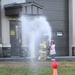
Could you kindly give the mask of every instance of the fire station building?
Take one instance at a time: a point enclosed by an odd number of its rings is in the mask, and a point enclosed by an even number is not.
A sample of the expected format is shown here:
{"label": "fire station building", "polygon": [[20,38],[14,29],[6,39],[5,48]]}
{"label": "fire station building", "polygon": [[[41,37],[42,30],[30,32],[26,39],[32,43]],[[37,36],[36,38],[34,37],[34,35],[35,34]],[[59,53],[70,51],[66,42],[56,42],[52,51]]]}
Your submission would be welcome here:
{"label": "fire station building", "polygon": [[[25,47],[22,42],[23,41],[25,40],[21,37],[21,27],[20,22],[18,18],[21,13],[26,15],[35,16],[44,15],[47,19],[50,24],[52,31],[52,39],[56,40],[55,41],[56,46],[56,50],[57,56],[74,56],[75,54],[75,25],[75,0],[0,0],[0,55],[1,59],[3,57],[22,56],[23,55],[22,52],[24,48]],[[23,49],[22,48],[23,46]]]}

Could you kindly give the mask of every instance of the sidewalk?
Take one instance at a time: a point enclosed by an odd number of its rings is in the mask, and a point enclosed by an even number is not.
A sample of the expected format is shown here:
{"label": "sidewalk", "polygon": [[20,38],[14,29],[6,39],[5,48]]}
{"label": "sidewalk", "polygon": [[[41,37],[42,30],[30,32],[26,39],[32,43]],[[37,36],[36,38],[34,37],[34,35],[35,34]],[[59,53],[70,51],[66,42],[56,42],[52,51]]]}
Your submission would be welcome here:
{"label": "sidewalk", "polygon": [[[35,58],[24,58],[24,57],[10,57],[10,58],[0,58],[0,61],[39,61],[36,59]],[[56,57],[56,59],[57,61],[75,61],[75,56],[59,56],[59,57]],[[47,60],[46,61],[50,61],[50,59]],[[44,61],[45,61],[45,60]]]}
{"label": "sidewalk", "polygon": [[75,61],[75,56],[60,56],[55,58],[57,59],[55,60],[64,61]]}

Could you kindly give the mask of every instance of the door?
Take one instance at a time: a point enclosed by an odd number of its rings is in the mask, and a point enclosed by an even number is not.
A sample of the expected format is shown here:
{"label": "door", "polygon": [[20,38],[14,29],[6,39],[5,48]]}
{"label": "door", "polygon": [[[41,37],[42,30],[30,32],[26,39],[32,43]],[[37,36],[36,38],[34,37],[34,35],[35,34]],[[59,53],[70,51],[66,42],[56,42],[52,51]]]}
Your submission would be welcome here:
{"label": "door", "polygon": [[[52,39],[55,40],[56,46],[56,52],[57,54],[55,55],[60,56],[68,56],[69,54],[69,26],[68,22],[69,24],[68,17],[68,10],[69,12],[68,7],[69,9],[68,5],[69,1],[68,3],[69,0],[46,0],[48,1],[44,0],[27,0],[27,2],[33,1],[38,4],[42,5],[44,8],[43,9],[43,13],[47,18],[47,19],[50,24],[52,31]],[[63,36],[58,36],[58,33],[62,35]]]}
{"label": "door", "polygon": [[12,21],[14,20],[10,21],[10,37],[11,49],[11,56],[21,56],[21,49],[22,51],[21,46],[21,28],[20,21]]}

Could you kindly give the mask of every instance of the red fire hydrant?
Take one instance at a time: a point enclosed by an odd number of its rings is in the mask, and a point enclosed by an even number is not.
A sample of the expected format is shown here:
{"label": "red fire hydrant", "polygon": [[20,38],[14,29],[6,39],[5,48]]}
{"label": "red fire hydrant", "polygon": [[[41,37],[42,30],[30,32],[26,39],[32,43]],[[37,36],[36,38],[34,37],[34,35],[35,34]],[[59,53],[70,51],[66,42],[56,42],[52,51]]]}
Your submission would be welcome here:
{"label": "red fire hydrant", "polygon": [[58,63],[59,62],[56,61],[52,62],[53,71],[53,75],[59,75],[57,73]]}

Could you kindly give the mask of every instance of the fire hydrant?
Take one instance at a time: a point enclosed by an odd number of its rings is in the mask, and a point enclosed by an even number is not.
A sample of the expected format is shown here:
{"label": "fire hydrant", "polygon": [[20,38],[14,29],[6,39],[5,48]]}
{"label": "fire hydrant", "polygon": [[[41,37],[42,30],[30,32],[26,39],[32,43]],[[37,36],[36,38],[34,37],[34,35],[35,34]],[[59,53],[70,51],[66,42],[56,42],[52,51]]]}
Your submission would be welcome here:
{"label": "fire hydrant", "polygon": [[58,75],[57,70],[58,66],[58,62],[57,61],[53,61],[55,62],[52,62],[53,71],[53,75]]}

